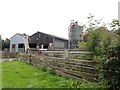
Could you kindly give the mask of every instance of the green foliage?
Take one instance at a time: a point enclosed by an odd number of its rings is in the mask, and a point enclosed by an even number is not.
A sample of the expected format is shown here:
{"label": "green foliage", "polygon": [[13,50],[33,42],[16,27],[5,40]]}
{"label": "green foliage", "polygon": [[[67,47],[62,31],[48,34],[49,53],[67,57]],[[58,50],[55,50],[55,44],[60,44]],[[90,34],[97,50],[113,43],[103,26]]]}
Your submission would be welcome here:
{"label": "green foliage", "polygon": [[7,49],[9,50],[10,42],[11,41],[7,38],[4,40],[2,40],[2,50]]}
{"label": "green foliage", "polygon": [[113,31],[119,35],[120,35],[120,30],[119,25],[120,27],[119,22],[119,20],[113,19],[110,25],[111,29],[112,27],[112,31]]}
{"label": "green foliage", "polygon": [[88,44],[89,43],[82,41],[79,46],[80,46],[80,49],[85,50],[89,49],[87,48]]}
{"label": "green foliage", "polygon": [[47,73],[53,75],[55,75],[55,73],[51,68],[47,68]]}
{"label": "green foliage", "polygon": [[[93,16],[90,12],[89,15],[87,18],[88,20],[87,25],[84,25],[84,30],[85,28],[87,32],[94,30],[99,27],[100,27],[102,23],[101,24],[101,20],[96,20],[94,16],[94,14]],[[104,26],[105,26],[105,25],[104,24]]]}
{"label": "green foliage", "polygon": [[43,72],[47,72],[48,71],[44,68],[42,67],[40,68]]}
{"label": "green foliage", "polygon": [[85,87],[89,88],[92,88],[93,90],[96,89],[97,86],[97,90],[99,88],[109,88],[107,86],[107,82],[105,81],[101,81],[99,84],[99,85],[95,83],[89,83],[91,82],[85,83],[84,82],[79,86],[82,88],[87,88]]}
{"label": "green foliage", "polygon": [[87,45],[86,49],[87,47],[89,51],[93,53],[93,55],[97,56],[102,55],[106,55],[106,57],[111,46],[112,47],[113,47],[117,45],[118,43],[117,35],[114,33],[109,31],[105,28],[103,27],[101,27],[97,29],[92,31],[89,31],[89,35],[87,39],[87,43],[86,41]]}
{"label": "green foliage", "polygon": [[98,47],[99,41],[99,37],[100,39],[99,33],[95,31],[90,31],[89,34],[90,34],[87,39],[87,43],[88,47],[87,45],[89,52],[90,50],[93,54],[97,54],[96,50],[97,52],[96,47],[97,45]]}
{"label": "green foliage", "polygon": [[[93,17],[95,16],[90,16],[88,19],[88,23],[90,26],[86,28],[87,32],[87,36],[86,40],[85,44],[86,43],[84,48],[87,48],[87,50],[93,53],[93,60],[101,63],[100,64],[98,67],[99,73],[99,79],[103,81],[105,80],[103,69],[104,66],[108,65],[112,66],[112,67],[117,69],[120,68],[120,28],[118,28],[119,26],[119,21],[115,19],[113,19],[112,23],[111,21],[110,27],[111,31],[107,30],[107,28],[103,25],[104,26],[100,26],[96,23],[93,24],[93,19],[94,19]],[[119,87],[120,85],[120,83],[117,81],[120,80],[120,78],[113,76],[113,81],[110,81],[109,83],[110,87],[116,87],[114,86]],[[95,26],[99,26],[97,28],[93,27]],[[117,70],[116,72],[118,72]],[[82,43],[83,45],[83,42]]]}

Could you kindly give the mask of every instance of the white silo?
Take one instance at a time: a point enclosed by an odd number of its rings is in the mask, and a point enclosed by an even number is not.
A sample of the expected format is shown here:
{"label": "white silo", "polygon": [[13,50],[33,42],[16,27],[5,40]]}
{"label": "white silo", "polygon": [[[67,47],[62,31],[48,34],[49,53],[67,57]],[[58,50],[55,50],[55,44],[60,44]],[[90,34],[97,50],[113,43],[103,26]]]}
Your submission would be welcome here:
{"label": "white silo", "polygon": [[75,23],[74,20],[71,20],[70,25],[68,29],[69,35],[68,34],[69,38],[69,42],[68,47],[70,49],[77,49],[79,45],[80,42],[83,41],[83,30],[82,26],[78,25],[78,24],[77,20]]}

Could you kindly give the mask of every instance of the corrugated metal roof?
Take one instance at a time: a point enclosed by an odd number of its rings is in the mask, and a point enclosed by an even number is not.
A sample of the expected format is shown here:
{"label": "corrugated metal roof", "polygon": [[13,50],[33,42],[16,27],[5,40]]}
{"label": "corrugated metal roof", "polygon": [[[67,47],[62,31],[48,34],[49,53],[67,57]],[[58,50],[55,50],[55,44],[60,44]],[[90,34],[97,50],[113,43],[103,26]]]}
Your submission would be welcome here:
{"label": "corrugated metal roof", "polygon": [[59,37],[54,35],[48,34],[38,31],[37,32],[30,36],[29,37],[33,36],[38,33],[40,33],[51,36],[52,37],[56,38],[67,41],[69,40],[61,37]]}

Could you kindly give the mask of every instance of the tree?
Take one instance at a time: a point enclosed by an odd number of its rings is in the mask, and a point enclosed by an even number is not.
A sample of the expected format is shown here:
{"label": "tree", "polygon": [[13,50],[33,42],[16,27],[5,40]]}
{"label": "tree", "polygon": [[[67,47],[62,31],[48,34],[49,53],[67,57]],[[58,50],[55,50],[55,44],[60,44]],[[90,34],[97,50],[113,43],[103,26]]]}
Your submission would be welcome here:
{"label": "tree", "polygon": [[[85,42],[86,47],[89,51],[93,53],[93,60],[96,60],[100,62],[101,63],[100,65],[104,67],[105,65],[109,65],[117,69],[120,67],[120,43],[119,45],[120,41],[120,33],[119,24],[118,20],[113,19],[113,20],[110,25],[110,27],[112,31],[108,30],[105,26],[105,25],[100,26],[96,23],[93,23],[94,20],[93,16],[89,16],[91,17],[88,17],[88,27],[86,27],[87,32],[86,43]],[[109,82],[112,88],[113,87],[115,86],[120,87],[120,78],[113,75],[112,78],[115,81],[113,82]],[[104,77],[104,72],[102,72],[102,73]],[[82,43],[84,44],[83,41]]]}
{"label": "tree", "polygon": [[2,50],[7,49],[9,50],[10,42],[11,41],[7,38],[4,40],[2,40]]}
{"label": "tree", "polygon": [[[94,17],[94,14],[93,16],[90,12],[88,17],[87,18],[88,20],[87,24],[84,24],[84,30],[85,28],[87,32],[92,31],[90,30],[95,30],[96,28],[101,27],[102,23],[101,24],[102,19],[98,20],[97,21]],[[104,24],[104,28],[105,26],[107,24]]]}
{"label": "tree", "polygon": [[120,29],[119,20],[113,19],[111,23],[110,22],[110,27],[112,30],[113,31],[119,35],[120,35]]}

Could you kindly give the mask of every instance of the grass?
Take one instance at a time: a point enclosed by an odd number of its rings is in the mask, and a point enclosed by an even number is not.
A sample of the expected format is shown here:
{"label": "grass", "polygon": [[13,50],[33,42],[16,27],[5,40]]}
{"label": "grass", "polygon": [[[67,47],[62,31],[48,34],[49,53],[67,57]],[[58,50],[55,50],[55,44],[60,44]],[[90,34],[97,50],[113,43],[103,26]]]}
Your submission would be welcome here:
{"label": "grass", "polygon": [[0,61],[0,90],[2,87],[2,65]]}
{"label": "grass", "polygon": [[28,64],[23,62],[17,61],[7,61],[2,63],[2,88],[99,88],[103,87],[103,88],[107,86],[103,85],[105,84],[101,85],[97,83],[91,83],[89,82],[85,83],[87,82],[78,83],[77,81],[63,77],[57,75],[48,70],[48,71],[42,68],[39,68]]}

